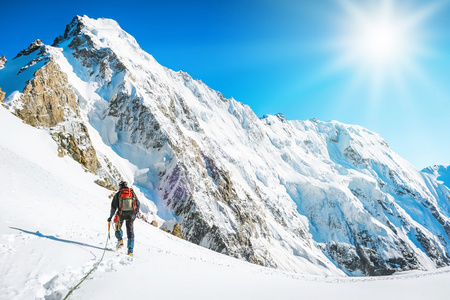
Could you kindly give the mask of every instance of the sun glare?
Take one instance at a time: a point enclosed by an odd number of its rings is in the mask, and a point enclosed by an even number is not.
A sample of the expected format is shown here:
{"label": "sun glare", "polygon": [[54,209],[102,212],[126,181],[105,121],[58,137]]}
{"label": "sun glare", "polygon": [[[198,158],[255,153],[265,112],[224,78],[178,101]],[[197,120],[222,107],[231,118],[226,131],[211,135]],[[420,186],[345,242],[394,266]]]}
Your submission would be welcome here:
{"label": "sun glare", "polygon": [[366,24],[362,26],[358,33],[355,35],[352,47],[356,55],[361,59],[376,63],[394,63],[406,49],[404,49],[407,43],[404,40],[397,27],[397,24],[385,22],[381,23]]}
{"label": "sun glare", "polygon": [[333,41],[333,51],[337,54],[337,58],[334,62],[332,68],[343,69],[353,71],[359,78],[355,78],[356,82],[368,84],[371,88],[373,94],[379,94],[385,87],[394,85],[398,82],[404,80],[410,70],[420,70],[416,62],[418,58],[428,51],[423,40],[425,33],[424,24],[434,13],[437,7],[429,5],[421,9],[409,7],[408,9],[397,7],[395,0],[365,1],[357,1],[343,0],[339,2],[342,11],[337,22],[339,32]]}

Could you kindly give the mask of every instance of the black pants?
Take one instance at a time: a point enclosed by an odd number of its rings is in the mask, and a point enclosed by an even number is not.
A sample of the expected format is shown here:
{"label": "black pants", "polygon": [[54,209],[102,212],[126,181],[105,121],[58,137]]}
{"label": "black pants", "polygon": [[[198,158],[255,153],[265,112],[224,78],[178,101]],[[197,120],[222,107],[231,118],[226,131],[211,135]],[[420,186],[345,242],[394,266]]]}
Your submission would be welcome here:
{"label": "black pants", "polygon": [[130,214],[132,215],[119,215],[117,220],[116,227],[115,235],[119,241],[123,239],[123,233],[122,228],[121,230],[124,221],[126,221],[127,236],[128,242],[128,250],[133,253],[134,243],[134,220],[136,219],[136,215],[134,214]]}

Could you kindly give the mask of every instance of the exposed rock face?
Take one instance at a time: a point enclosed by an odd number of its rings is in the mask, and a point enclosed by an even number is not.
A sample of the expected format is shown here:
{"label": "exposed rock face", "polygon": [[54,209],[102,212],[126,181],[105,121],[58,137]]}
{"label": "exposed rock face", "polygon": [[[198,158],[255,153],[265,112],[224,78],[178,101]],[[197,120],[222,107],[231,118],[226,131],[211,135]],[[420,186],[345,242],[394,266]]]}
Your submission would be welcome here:
{"label": "exposed rock face", "polygon": [[175,224],[173,229],[172,234],[173,235],[182,239],[184,239],[184,237],[181,231],[181,228],[179,224]]}
{"label": "exposed rock face", "polygon": [[80,32],[83,26],[85,26],[83,22],[84,15],[83,17],[79,16],[75,16],[70,23],[66,26],[64,34],[56,38],[52,46],[56,46],[62,42],[71,38],[72,37],[77,36]]}
{"label": "exposed rock face", "polygon": [[117,191],[118,188],[112,184],[110,179],[108,178],[104,178],[104,180],[97,180],[96,183],[101,186],[105,188],[110,190]]}
{"label": "exposed rock face", "polygon": [[73,122],[67,127],[70,131],[66,131],[66,127],[62,126],[58,126],[57,131],[52,136],[59,146],[58,149],[58,155],[61,157],[68,155],[92,173],[96,173],[99,167],[99,163],[97,159],[96,152],[92,145],[85,125],[81,122]]}
{"label": "exposed rock face", "polygon": [[21,101],[23,104],[23,108],[17,110],[16,113],[26,123],[36,127],[39,126],[49,128],[57,125],[65,120],[65,115],[73,114],[74,116],[79,115],[77,101],[77,97],[68,84],[67,75],[61,71],[59,66],[51,61],[35,72],[34,77],[26,86],[22,93]]}
{"label": "exposed rock face", "polygon": [[6,57],[4,56],[0,56],[0,69],[2,69],[5,65],[7,61]]}
{"label": "exposed rock face", "polygon": [[79,118],[79,110],[77,102],[77,97],[68,84],[67,75],[61,71],[60,67],[51,60],[45,66],[37,70],[34,74],[34,78],[30,80],[22,92],[20,100],[21,105],[16,109],[15,113],[28,124],[37,127],[52,128],[59,127],[59,133],[53,136],[59,147],[58,151],[60,156],[67,154],[86,168],[91,172],[96,173],[98,167],[98,163],[95,151],[91,144],[87,128]]}
{"label": "exposed rock face", "polygon": [[37,40],[26,49],[19,52],[15,59],[19,57],[25,57],[37,51],[27,64],[21,67],[17,75],[27,70],[39,63],[44,65],[34,72],[23,88],[21,96],[10,103],[15,114],[22,119],[25,123],[35,127],[52,129],[53,133],[53,138],[58,144],[58,152],[59,156],[69,155],[92,173],[96,173],[98,169],[99,165],[95,150],[92,145],[87,129],[80,116],[80,110],[77,101],[77,96],[69,84],[67,74],[63,72],[58,64],[53,60],[48,47],[43,44],[40,40]]}
{"label": "exposed rock face", "polygon": [[37,39],[37,40],[32,43],[31,43],[29,47],[20,51],[13,59],[15,59],[23,55],[28,55],[40,48],[40,47],[44,45],[40,39]]}
{"label": "exposed rock face", "polygon": [[4,103],[5,96],[5,92],[2,91],[0,87],[0,102],[3,103]]}
{"label": "exposed rock face", "polygon": [[85,68],[91,68],[97,65],[100,67],[98,76],[100,81],[107,82],[111,78],[113,71],[117,72],[121,72],[126,69],[125,65],[119,60],[115,52],[108,48],[97,48],[90,35],[84,34],[83,30],[86,26],[84,17],[76,16],[69,25],[67,25],[64,35],[56,38],[53,45],[57,45],[67,40],[70,40],[69,48],[74,50],[73,54]]}
{"label": "exposed rock face", "polygon": [[401,255],[387,260],[380,255],[376,246],[381,241],[373,241],[366,233],[363,240],[365,240],[363,244],[358,244],[355,246],[350,244],[330,242],[327,245],[325,251],[331,258],[350,272],[360,271],[364,274],[372,276],[379,276],[390,275],[399,270],[408,270],[420,268],[420,265],[412,249],[404,243],[400,241],[400,245],[397,245],[397,249],[401,252]]}

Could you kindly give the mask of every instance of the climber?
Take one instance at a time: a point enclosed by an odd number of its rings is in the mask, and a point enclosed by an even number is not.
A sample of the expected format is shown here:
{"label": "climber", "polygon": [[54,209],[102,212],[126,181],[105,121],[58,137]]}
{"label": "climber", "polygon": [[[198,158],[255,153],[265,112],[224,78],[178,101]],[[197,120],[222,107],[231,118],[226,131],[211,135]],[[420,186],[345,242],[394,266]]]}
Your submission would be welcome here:
{"label": "climber", "polygon": [[136,216],[139,211],[140,203],[135,194],[133,190],[127,186],[127,182],[123,181],[119,183],[119,191],[115,195],[112,201],[110,215],[108,219],[109,223],[117,209],[117,214],[115,219],[116,225],[115,237],[118,239],[117,246],[118,251],[123,245],[123,233],[121,228],[124,221],[126,221],[127,235],[128,241],[127,245],[128,249],[128,255],[133,256],[134,240],[134,232],[133,223],[136,218]]}

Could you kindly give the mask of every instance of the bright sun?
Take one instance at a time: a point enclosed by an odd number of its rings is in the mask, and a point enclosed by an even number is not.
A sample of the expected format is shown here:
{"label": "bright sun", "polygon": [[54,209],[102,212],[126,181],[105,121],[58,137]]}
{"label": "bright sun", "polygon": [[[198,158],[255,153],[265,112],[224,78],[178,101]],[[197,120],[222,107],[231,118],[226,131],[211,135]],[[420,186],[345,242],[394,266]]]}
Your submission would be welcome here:
{"label": "bright sun", "polygon": [[398,25],[390,22],[377,22],[372,24],[364,24],[355,34],[352,47],[355,55],[359,56],[360,59],[374,62],[375,63],[393,63],[400,58],[400,55],[405,52],[407,41],[404,40],[403,36],[398,29]]}
{"label": "bright sun", "polygon": [[375,10],[366,10],[356,7],[350,7],[351,13],[346,25],[348,26],[344,34],[347,35],[344,46],[347,53],[352,56],[355,62],[386,68],[390,64],[394,64],[405,55],[409,55],[415,46],[412,37],[415,36],[413,31],[418,29],[408,25],[399,15],[395,16],[391,6],[386,4]]}
{"label": "bright sun", "polygon": [[340,6],[343,12],[337,22],[339,32],[333,41],[333,51],[339,53],[331,69],[340,69],[353,70],[357,77],[356,82],[368,84],[373,94],[378,93],[387,86],[400,85],[410,72],[421,72],[416,60],[430,50],[424,45],[424,22],[437,11],[436,5],[418,9],[408,9],[396,7],[394,0],[366,1],[360,1],[340,0]]}

